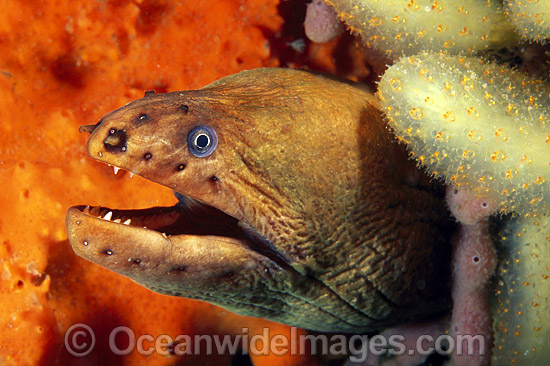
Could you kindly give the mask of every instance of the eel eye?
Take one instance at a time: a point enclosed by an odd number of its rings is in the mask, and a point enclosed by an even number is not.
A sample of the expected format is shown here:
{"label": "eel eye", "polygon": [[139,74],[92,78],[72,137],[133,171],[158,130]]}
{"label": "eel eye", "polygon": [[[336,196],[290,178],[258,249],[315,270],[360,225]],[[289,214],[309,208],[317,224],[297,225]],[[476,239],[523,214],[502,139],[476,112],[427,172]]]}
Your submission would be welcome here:
{"label": "eel eye", "polygon": [[190,151],[194,156],[199,157],[206,157],[210,155],[216,149],[218,141],[216,131],[210,127],[206,126],[197,126],[190,131],[187,137],[187,141],[188,147]]}

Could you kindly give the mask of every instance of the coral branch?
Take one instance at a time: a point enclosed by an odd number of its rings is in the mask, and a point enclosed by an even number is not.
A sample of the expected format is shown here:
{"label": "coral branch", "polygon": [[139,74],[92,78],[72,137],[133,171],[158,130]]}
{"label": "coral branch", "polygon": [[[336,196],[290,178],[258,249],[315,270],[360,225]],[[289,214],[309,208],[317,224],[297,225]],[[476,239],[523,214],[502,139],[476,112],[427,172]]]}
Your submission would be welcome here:
{"label": "coral branch", "polygon": [[490,365],[493,338],[489,294],[489,282],[494,272],[497,260],[494,246],[489,234],[488,217],[494,213],[491,203],[483,198],[479,198],[466,189],[449,187],[446,193],[446,201],[455,218],[462,224],[460,230],[453,243],[452,262],[452,289],[453,307],[451,321],[450,333],[456,343],[452,354],[455,366],[462,365]]}
{"label": "coral branch", "polygon": [[546,43],[547,37],[550,32],[550,3],[546,0],[505,0],[507,12],[510,19],[515,26],[518,33],[522,35],[525,39],[537,41],[542,43]]}
{"label": "coral branch", "polygon": [[515,44],[517,39],[513,26],[509,23],[503,13],[498,1],[465,0],[461,1],[445,0],[436,1],[418,0],[399,0],[393,1],[371,0],[329,0],[334,6],[343,21],[347,23],[351,31],[360,35],[368,47],[372,47],[386,52],[389,57],[397,58],[403,54],[411,55],[424,50],[458,52],[463,50],[472,51],[501,48]]}
{"label": "coral branch", "polygon": [[499,255],[502,259],[497,272],[495,300],[493,306],[495,337],[495,346],[493,352],[493,365],[509,364],[520,365],[547,365],[550,358],[550,326],[549,322],[550,306],[550,214],[517,217],[506,224],[499,234]]}
{"label": "coral branch", "polygon": [[548,212],[550,208],[550,106],[548,100],[548,86],[541,81],[530,80],[524,75],[505,66],[485,63],[480,59],[432,54],[423,54],[403,59],[387,70],[379,85],[379,95],[388,119],[398,138],[407,143],[417,160],[428,168],[432,174],[445,176],[447,182],[466,187],[479,196],[488,197],[500,211],[533,212]]}
{"label": "coral branch", "polygon": [[[494,248],[489,236],[487,218],[478,223],[471,225],[463,225],[453,246],[453,278],[452,289],[453,305],[450,334],[455,339],[457,348],[453,351],[454,366],[465,365],[489,365],[492,345],[492,321],[489,300],[489,281],[496,264],[496,256]],[[460,341],[463,336],[472,341]],[[460,342],[461,352],[459,349]]]}

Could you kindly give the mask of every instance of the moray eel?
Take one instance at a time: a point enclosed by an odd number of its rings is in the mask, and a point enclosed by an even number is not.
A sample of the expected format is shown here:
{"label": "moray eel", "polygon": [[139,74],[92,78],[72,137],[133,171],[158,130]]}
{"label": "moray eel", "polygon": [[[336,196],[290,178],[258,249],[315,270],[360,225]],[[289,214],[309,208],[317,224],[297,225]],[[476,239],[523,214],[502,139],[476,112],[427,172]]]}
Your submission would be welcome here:
{"label": "moray eel", "polygon": [[97,124],[80,128],[92,134],[87,146],[88,156],[174,189],[180,202],[173,207],[160,207],[143,210],[118,210],[100,207],[72,206],[65,219],[70,242],[76,254],[121,274],[154,291],[165,294],[203,300],[241,314],[265,318],[311,330],[331,332],[370,332],[395,324],[441,314],[450,309],[450,238],[454,227],[443,201],[443,189],[438,182],[430,182],[408,157],[403,145],[396,143],[384,123],[372,93],[362,86],[317,73],[287,69],[265,68],[242,72],[222,79],[199,90],[146,95],[104,116]]}

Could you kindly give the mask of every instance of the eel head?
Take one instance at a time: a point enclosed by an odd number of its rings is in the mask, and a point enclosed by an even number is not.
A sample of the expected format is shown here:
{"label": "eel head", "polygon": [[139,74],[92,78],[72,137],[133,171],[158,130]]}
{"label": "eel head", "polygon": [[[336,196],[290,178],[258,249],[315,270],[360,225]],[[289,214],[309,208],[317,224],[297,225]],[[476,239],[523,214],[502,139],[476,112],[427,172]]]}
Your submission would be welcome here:
{"label": "eel head", "polygon": [[104,116],[97,125],[81,127],[92,134],[86,149],[91,157],[174,189],[180,202],[173,207],[160,207],[143,210],[121,210],[76,205],[68,211],[66,219],[69,241],[78,255],[126,276],[156,292],[207,301],[244,315],[256,316],[319,331],[363,332],[447,311],[449,304],[449,241],[452,225],[442,199],[442,187],[426,178],[408,158],[405,150],[392,139],[377,108],[372,93],[360,86],[315,73],[285,69],[257,69],[229,76],[199,90],[158,94],[152,92]]}

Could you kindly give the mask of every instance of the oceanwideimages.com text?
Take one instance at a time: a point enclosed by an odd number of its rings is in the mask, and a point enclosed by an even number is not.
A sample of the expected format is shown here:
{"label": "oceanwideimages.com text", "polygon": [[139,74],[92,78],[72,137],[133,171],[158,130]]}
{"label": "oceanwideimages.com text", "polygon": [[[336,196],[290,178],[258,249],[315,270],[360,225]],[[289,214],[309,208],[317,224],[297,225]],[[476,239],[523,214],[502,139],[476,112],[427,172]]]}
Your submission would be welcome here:
{"label": "oceanwideimages.com text", "polygon": [[[265,355],[283,356],[288,354],[293,355],[323,355],[335,357],[346,356],[353,362],[365,362],[368,357],[412,355],[428,355],[434,352],[445,355],[455,354],[460,355],[483,355],[485,351],[485,338],[480,335],[458,335],[454,337],[443,335],[436,337],[427,334],[418,336],[413,342],[398,334],[387,336],[377,335],[370,337],[365,335],[313,334],[301,334],[296,327],[291,327],[289,336],[281,334],[271,334],[271,328],[263,328],[261,334],[250,334],[249,329],[245,327],[241,329],[241,333],[234,335],[189,335],[183,334],[172,336],[165,334],[155,336],[148,334],[137,335],[130,327],[119,326],[112,329],[108,336],[109,348],[112,353],[121,356],[129,355],[134,352],[147,356],[155,353],[163,356],[176,355],[248,354],[256,356]],[[92,352],[96,344],[96,337],[92,328],[85,324],[79,323],[71,326],[65,333],[65,347],[73,357],[84,357]]]}

